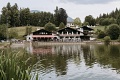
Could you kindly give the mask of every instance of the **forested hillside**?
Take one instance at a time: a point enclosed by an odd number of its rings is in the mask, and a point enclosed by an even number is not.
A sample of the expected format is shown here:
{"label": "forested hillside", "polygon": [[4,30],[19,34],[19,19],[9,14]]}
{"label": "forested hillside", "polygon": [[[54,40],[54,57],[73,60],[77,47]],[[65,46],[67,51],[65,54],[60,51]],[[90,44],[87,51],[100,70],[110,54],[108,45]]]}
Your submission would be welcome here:
{"label": "forested hillside", "polygon": [[96,18],[96,24],[102,25],[103,26],[107,26],[111,24],[118,24],[119,26],[120,22],[120,9],[115,8],[117,9],[115,10],[110,13],[105,13],[107,14],[103,13],[105,14],[100,14],[99,17]]}
{"label": "forested hillside", "polygon": [[62,21],[66,26],[67,20],[67,14],[65,9],[56,7],[55,11],[54,12],[54,13],[47,12],[43,11],[37,12],[39,11],[35,12],[30,12],[32,11],[28,8],[19,8],[17,4],[15,3],[12,7],[10,3],[8,3],[6,7],[3,7],[1,12],[2,12],[0,19],[0,24],[8,24],[10,28],[11,27],[26,26],[32,25],[30,26],[39,26],[44,27],[46,23],[47,24],[49,22],[50,22],[56,25],[57,26],[59,26]]}

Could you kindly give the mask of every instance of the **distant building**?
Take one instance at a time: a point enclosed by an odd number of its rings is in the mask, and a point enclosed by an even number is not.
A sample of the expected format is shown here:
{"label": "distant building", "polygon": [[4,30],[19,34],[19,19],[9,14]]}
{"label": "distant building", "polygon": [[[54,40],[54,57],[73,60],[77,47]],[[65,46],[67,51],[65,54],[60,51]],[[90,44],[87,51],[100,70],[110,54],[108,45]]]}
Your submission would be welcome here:
{"label": "distant building", "polygon": [[77,28],[77,30],[82,32],[82,34],[80,36],[81,40],[90,40],[90,38],[91,38],[93,33],[93,29],[86,26],[82,26],[84,27]]}
{"label": "distant building", "polygon": [[92,33],[93,29],[86,26],[84,26],[79,28],[74,29],[70,27],[67,27],[59,30],[54,33],[52,32],[46,31],[45,29],[41,29],[32,33],[31,34],[26,36],[26,40],[29,41],[54,41],[69,42],[78,42],[82,40],[82,41],[86,40],[90,40],[92,36],[93,32]]}
{"label": "distant building", "polygon": [[67,25],[65,26],[70,27],[75,27],[74,22],[74,20],[70,17],[68,17],[67,20]]}
{"label": "distant building", "polygon": [[37,31],[36,31],[31,34],[26,36],[26,40],[29,41],[50,41],[57,36],[56,35],[56,34],[51,33],[53,32],[46,31],[45,29],[41,29]]}
{"label": "distant building", "polygon": [[59,35],[59,40],[63,41],[64,42],[72,41],[72,42],[76,41],[74,42],[78,41],[77,42],[81,40],[80,37],[81,32],[75,29],[68,27],[65,28],[57,31],[58,37]]}

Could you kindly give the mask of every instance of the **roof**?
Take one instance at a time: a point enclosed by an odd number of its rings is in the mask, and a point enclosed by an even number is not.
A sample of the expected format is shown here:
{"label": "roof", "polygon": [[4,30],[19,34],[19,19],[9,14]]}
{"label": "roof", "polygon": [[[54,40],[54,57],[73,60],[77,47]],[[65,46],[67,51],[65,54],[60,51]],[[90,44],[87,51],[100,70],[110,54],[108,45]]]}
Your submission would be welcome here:
{"label": "roof", "polygon": [[77,30],[69,27],[68,27],[61,29],[56,32],[60,32],[65,31],[65,32],[70,31],[79,32],[81,32]]}
{"label": "roof", "polygon": [[86,26],[82,26],[84,27],[80,27],[83,28],[85,30],[91,30],[89,31],[93,30],[95,30]]}
{"label": "roof", "polygon": [[52,38],[57,36],[51,35],[32,35],[33,39],[35,37],[46,38]]}
{"label": "roof", "polygon": [[33,35],[35,35],[41,32],[46,32],[44,33],[52,34],[52,32],[50,32],[44,29],[40,29],[40,30],[33,32]]}

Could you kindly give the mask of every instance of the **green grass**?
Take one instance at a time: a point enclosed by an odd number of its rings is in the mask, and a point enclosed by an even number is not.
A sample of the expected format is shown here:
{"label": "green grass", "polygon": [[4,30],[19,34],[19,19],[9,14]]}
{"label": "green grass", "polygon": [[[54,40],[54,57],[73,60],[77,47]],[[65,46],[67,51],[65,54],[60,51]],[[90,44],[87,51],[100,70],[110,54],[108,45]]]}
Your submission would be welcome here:
{"label": "green grass", "polygon": [[97,32],[97,29],[104,31],[105,30],[105,26],[97,26],[93,28],[95,32],[96,30]]}
{"label": "green grass", "polygon": [[[12,29],[16,29],[17,32],[18,30],[18,38],[20,39],[24,39],[23,35],[24,36],[25,35],[26,27],[27,26],[20,26],[22,27],[17,27],[9,28],[9,30]],[[94,30],[95,33],[97,30],[98,29],[104,31],[105,27],[106,26],[97,26],[93,28]],[[32,32],[36,31],[38,27],[39,29],[40,27],[40,29],[45,27],[41,27],[31,26],[32,28]]]}
{"label": "green grass", "polygon": [[[26,26],[20,26],[22,27],[17,27],[9,28],[9,30],[12,29],[16,29],[14,30],[18,31],[18,38],[22,39],[25,34],[26,30]],[[43,27],[29,26],[32,27],[32,32],[36,31],[38,27],[39,28],[43,28]]]}
{"label": "green grass", "polygon": [[31,60],[31,56],[26,53],[22,54],[21,54],[18,52],[14,52],[8,50],[0,52],[0,80],[31,80],[31,78],[32,78],[30,73],[31,73],[32,67],[29,63],[29,65],[27,65],[30,60]]}

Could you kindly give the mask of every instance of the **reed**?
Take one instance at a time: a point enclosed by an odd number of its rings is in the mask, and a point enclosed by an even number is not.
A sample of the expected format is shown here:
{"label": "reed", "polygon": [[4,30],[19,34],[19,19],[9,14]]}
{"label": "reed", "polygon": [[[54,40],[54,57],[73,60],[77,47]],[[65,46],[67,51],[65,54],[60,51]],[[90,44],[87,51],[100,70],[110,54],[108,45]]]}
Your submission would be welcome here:
{"label": "reed", "polygon": [[31,80],[32,78],[31,74],[30,74],[33,67],[33,65],[28,65],[28,63],[31,58],[31,56],[29,54],[25,53],[22,55],[21,56],[19,52],[16,53],[16,52],[5,53],[7,52],[3,51],[0,53],[0,80]]}

